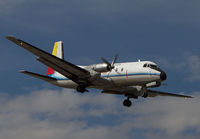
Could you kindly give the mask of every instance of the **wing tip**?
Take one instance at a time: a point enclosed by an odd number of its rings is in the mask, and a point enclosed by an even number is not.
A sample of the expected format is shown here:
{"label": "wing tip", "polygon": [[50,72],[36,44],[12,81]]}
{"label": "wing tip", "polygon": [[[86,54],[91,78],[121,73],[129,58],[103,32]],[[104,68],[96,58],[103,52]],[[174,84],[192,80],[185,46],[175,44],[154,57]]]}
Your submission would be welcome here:
{"label": "wing tip", "polygon": [[28,72],[24,70],[20,70],[17,72],[22,73],[26,73]]}
{"label": "wing tip", "polygon": [[14,43],[18,45],[23,45],[19,43],[21,43],[21,40],[13,36],[6,36],[5,38]]}
{"label": "wing tip", "polygon": [[185,96],[185,99],[191,98],[195,98],[192,96]]}
{"label": "wing tip", "polygon": [[9,40],[13,40],[17,38],[13,36],[6,36],[5,38]]}

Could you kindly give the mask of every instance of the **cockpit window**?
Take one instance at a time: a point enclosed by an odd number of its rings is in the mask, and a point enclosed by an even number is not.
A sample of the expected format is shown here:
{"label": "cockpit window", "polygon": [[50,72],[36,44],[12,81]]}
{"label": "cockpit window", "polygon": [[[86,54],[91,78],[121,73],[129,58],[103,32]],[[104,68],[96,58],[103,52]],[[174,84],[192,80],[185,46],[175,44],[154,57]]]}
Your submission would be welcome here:
{"label": "cockpit window", "polygon": [[145,63],[143,67],[147,67],[147,63],[146,65]]}
{"label": "cockpit window", "polygon": [[143,67],[147,67],[154,68],[154,69],[158,67],[156,66],[158,65],[150,64],[145,63],[143,66]]}
{"label": "cockpit window", "polygon": [[157,66],[152,64],[150,64],[150,67],[153,68],[157,68]]}

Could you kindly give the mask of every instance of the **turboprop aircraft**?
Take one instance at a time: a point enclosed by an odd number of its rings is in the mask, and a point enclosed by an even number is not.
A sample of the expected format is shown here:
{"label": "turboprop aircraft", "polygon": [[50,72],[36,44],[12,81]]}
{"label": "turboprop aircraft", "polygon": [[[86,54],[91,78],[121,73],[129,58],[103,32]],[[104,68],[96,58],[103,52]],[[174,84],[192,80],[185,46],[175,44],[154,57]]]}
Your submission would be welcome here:
{"label": "turboprop aircraft", "polygon": [[101,89],[103,93],[124,95],[126,98],[123,102],[123,106],[130,107],[132,103],[129,98],[137,99],[139,97],[144,97],[167,96],[187,98],[191,98],[193,97],[184,95],[168,93],[149,89],[161,86],[162,83],[167,77],[166,73],[158,67],[158,65],[153,62],[149,61],[140,61],[134,62],[116,63],[118,55],[116,54],[112,62],[108,62],[106,59],[102,58],[102,64],[95,64],[87,66],[83,66],[75,65],[65,60],[64,59],[63,48],[63,44],[61,41],[55,42],[52,54],[50,54],[28,43],[16,38],[11,36],[7,36],[6,38],[37,56],[37,60],[42,63],[48,66],[47,75],[43,75],[27,71],[22,70],[20,72],[43,80],[60,87],[76,89],[80,93],[88,92],[87,88],[92,88]]}

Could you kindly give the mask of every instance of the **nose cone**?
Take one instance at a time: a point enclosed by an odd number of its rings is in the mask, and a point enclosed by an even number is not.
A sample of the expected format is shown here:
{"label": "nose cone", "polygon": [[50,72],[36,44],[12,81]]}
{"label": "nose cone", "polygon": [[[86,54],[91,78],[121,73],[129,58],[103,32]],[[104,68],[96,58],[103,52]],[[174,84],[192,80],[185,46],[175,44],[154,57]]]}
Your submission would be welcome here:
{"label": "nose cone", "polygon": [[160,79],[162,80],[166,80],[167,78],[167,77],[166,73],[162,71],[160,74]]}

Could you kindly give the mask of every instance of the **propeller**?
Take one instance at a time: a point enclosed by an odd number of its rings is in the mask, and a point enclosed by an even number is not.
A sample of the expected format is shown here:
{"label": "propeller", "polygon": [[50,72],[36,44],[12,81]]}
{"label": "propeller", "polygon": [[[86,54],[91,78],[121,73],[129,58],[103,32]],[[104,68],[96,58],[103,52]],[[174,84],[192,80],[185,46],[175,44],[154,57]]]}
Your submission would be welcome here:
{"label": "propeller", "polygon": [[119,54],[115,54],[114,58],[112,62],[113,63],[110,63],[105,59],[102,57],[101,59],[106,65],[107,63],[107,67],[110,72],[113,68],[114,69],[115,66],[114,65],[117,59],[118,55]]}

